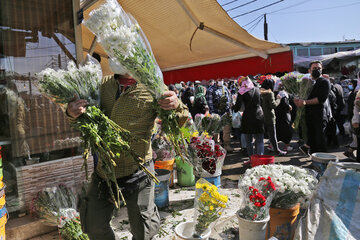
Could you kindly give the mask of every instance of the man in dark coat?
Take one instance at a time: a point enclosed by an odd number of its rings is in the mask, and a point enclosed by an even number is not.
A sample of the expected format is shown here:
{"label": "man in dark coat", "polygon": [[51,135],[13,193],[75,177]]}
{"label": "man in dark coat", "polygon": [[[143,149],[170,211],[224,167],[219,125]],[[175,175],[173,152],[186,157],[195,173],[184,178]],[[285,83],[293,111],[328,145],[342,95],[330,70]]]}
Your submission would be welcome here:
{"label": "man in dark coat", "polygon": [[328,98],[330,90],[330,81],[322,77],[322,63],[319,61],[315,61],[310,64],[309,69],[309,73],[311,73],[312,79],[316,81],[307,99],[293,99],[297,107],[305,106],[305,118],[308,136],[308,143],[310,147],[310,153],[321,152],[326,152],[326,140],[325,133],[326,125],[328,121],[328,115],[326,109],[326,102]]}

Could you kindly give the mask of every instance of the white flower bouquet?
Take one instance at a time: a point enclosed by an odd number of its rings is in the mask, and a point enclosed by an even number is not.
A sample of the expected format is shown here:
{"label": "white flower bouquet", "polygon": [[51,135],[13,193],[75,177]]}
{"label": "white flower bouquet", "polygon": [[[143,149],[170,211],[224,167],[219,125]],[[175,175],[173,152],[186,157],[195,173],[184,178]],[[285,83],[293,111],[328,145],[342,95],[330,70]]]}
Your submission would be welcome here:
{"label": "white flower bouquet", "polygon": [[303,207],[307,204],[313,193],[316,188],[318,181],[315,176],[306,170],[302,168],[290,165],[271,164],[269,165],[262,165],[249,169],[247,169],[243,176],[239,179],[239,186],[249,186],[253,185],[257,183],[259,178],[265,176],[270,176],[277,189],[277,192],[272,201],[271,207],[278,208],[290,208],[297,203],[301,203]]}
{"label": "white flower bouquet", "polygon": [[[156,61],[146,37],[142,31],[139,25],[133,17],[125,12],[116,0],[107,0],[104,4],[90,13],[90,18],[84,24],[94,33],[108,55],[115,64],[126,69],[131,76],[139,83],[146,85],[148,89],[157,101],[167,89],[164,83],[162,73]],[[186,144],[182,137],[180,129],[178,125],[176,114],[174,110],[162,110],[155,100],[154,106],[162,123],[162,131],[164,131],[173,145],[177,155],[183,157],[180,147],[181,144]]]}
{"label": "white flower bouquet", "polygon": [[[144,160],[135,152],[130,147],[129,142],[140,141],[132,136],[128,130],[122,128],[106,116],[99,108],[99,93],[101,77],[101,68],[99,64],[90,62],[83,66],[77,68],[73,62],[69,62],[67,70],[60,70],[46,69],[38,74],[39,80],[39,89],[42,93],[64,109],[66,104],[72,101],[76,95],[76,97],[87,100],[89,103],[84,114],[71,122],[72,126],[81,132],[84,148],[84,167],[87,175],[87,160],[91,149],[93,152],[101,154],[101,158],[99,158],[99,164],[111,193],[111,197],[117,207],[119,207],[121,192],[118,187],[115,172],[115,159],[121,156],[119,154],[126,154],[130,156],[138,163],[140,168],[150,176],[154,181],[158,183],[156,177],[143,166]],[[115,189],[111,186],[115,184]]]}

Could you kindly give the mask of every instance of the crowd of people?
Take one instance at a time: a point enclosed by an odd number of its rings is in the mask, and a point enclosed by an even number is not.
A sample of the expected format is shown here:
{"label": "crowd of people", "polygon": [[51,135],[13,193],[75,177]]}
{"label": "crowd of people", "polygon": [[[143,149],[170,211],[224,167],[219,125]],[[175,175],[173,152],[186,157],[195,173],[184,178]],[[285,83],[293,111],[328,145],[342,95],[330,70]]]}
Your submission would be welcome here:
{"label": "crowd of people", "polygon": [[[240,141],[241,153],[245,156],[250,156],[254,154],[264,154],[264,137],[269,139],[267,149],[277,155],[285,155],[294,149],[290,143],[293,138],[294,131],[298,131],[299,140],[301,144],[299,150],[306,155],[316,152],[326,152],[328,148],[337,148],[341,145],[345,135],[351,136],[353,140],[347,147],[343,155],[356,162],[354,152],[357,148],[357,135],[359,124],[360,93],[358,94],[360,87],[359,79],[352,79],[344,75],[337,79],[327,74],[322,73],[323,67],[321,62],[315,61],[310,64],[308,73],[303,75],[313,81],[310,93],[306,99],[301,99],[287,92],[280,79],[281,75],[270,75],[242,76],[231,79],[219,79],[206,81],[184,82],[169,85],[169,90],[173,90],[188,108],[193,118],[197,114],[215,113],[220,115],[241,112],[241,123],[240,127],[225,126],[217,141],[222,142],[227,151],[234,151],[230,144],[231,134]],[[305,108],[304,125],[294,129],[297,108]],[[279,142],[283,143],[280,148]]]}

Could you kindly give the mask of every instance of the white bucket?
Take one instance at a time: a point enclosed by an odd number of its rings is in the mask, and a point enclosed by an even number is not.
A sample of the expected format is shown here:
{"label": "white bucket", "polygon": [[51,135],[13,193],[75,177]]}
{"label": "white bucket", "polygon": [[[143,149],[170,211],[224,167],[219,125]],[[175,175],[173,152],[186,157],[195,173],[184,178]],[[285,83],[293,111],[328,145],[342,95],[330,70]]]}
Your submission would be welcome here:
{"label": "white bucket", "polygon": [[266,233],[267,225],[270,219],[270,216],[263,220],[255,221],[245,219],[240,217],[239,212],[236,213],[238,219],[239,225],[239,239],[242,240],[250,240],[248,239],[255,240],[265,240],[266,238]]}
{"label": "white bucket", "polygon": [[209,239],[211,232],[210,228],[207,229],[200,237],[201,238],[194,238],[193,235],[194,226],[194,222],[182,222],[175,227],[175,231],[176,239],[183,240],[196,240],[200,239],[205,240]]}

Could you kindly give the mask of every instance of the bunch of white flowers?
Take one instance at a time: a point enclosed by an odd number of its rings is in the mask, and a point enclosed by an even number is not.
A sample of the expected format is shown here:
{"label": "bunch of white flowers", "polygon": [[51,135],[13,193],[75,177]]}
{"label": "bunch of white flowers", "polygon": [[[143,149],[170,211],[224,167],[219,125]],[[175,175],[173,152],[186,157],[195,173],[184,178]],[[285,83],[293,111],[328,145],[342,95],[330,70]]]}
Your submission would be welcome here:
{"label": "bunch of white flowers", "polygon": [[260,177],[269,176],[272,180],[276,187],[277,193],[274,198],[271,205],[272,207],[281,208],[288,208],[296,204],[296,203],[300,203],[304,206],[311,197],[313,193],[316,188],[318,182],[315,176],[305,169],[291,165],[269,164],[271,165],[262,165],[246,170],[245,174],[243,175],[239,181],[239,187],[255,185]]}

